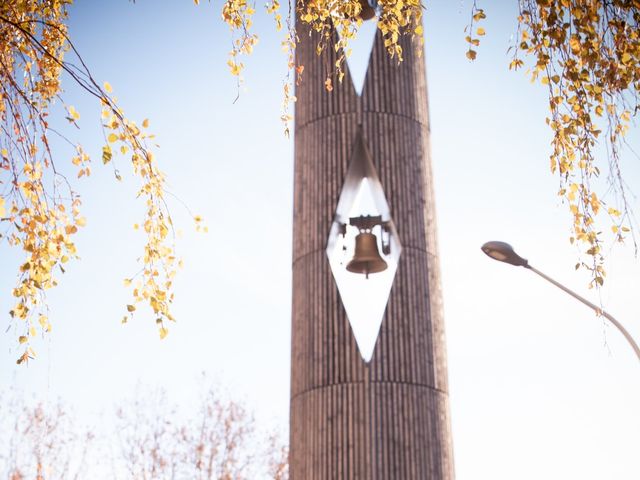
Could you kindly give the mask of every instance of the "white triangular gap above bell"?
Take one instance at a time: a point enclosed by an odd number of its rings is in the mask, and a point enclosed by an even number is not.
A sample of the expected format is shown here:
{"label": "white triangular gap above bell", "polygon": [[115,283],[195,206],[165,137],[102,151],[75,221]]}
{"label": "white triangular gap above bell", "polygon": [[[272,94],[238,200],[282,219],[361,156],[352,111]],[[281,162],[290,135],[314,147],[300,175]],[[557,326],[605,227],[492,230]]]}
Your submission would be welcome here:
{"label": "white triangular gap above bell", "polygon": [[339,200],[327,244],[326,251],[337,287],[362,358],[367,362],[371,360],[396,272],[401,251],[401,245],[391,217],[387,201],[362,135],[359,130],[354,147],[350,164]]}
{"label": "white triangular gap above bell", "polygon": [[377,28],[377,17],[373,17],[372,19],[363,21],[357,31],[356,38],[349,40],[346,55],[346,60],[354,88],[359,96],[362,94],[368,68],[369,60],[375,39]]}

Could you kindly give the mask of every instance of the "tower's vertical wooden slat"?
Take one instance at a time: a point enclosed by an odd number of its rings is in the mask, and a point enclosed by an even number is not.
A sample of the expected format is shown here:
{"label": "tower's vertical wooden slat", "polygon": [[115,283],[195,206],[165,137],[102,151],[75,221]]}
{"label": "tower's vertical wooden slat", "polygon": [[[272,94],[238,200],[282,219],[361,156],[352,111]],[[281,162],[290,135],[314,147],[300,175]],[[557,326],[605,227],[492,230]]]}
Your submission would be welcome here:
{"label": "tower's vertical wooden slat", "polygon": [[[450,480],[454,479],[448,400],[446,363],[433,188],[429,152],[429,124],[424,61],[407,39],[403,39],[404,61],[399,65],[387,55],[379,31],[372,51],[362,96],[356,94],[349,75],[329,93],[324,91],[325,65],[334,65],[336,52],[327,47],[324,59],[315,54],[315,38],[298,25],[301,41],[297,51],[297,63],[305,66],[303,83],[296,90],[293,261],[290,473],[293,480],[406,480],[417,479]],[[368,365],[361,359],[326,257],[325,248],[359,125],[370,150],[398,232],[403,250],[373,357]]]}

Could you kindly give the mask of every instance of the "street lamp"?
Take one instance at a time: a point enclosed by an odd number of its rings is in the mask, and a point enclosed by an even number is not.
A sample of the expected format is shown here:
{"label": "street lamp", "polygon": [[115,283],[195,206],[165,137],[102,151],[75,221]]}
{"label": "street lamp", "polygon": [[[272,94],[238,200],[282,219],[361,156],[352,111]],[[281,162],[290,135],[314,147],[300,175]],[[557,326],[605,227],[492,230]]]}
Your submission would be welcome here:
{"label": "street lamp", "polygon": [[599,315],[601,315],[612,323],[625,337],[633,349],[640,361],[640,348],[626,329],[612,316],[597,306],[555,280],[530,265],[528,261],[517,254],[514,250],[512,246],[507,243],[499,241],[491,241],[484,244],[481,248],[484,253],[495,260],[510,264],[516,266],[521,266],[532,271],[546,280],[564,291],[595,311]]}

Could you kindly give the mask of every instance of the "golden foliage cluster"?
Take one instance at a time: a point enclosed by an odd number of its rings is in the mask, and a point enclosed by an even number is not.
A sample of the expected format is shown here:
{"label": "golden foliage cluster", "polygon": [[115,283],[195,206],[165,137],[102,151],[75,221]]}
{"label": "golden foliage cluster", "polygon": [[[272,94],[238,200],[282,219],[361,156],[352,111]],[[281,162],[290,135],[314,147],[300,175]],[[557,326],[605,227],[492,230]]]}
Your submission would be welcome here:
{"label": "golden foliage cluster", "polygon": [[[573,218],[571,241],[583,245],[589,260],[575,265],[587,268],[592,274],[592,286],[602,286],[605,275],[603,249],[605,238],[599,228],[598,215],[607,215],[615,240],[622,242],[629,231],[630,214],[620,167],[620,152],[633,115],[640,109],[638,94],[640,90],[640,1],[636,0],[521,0],[518,37],[510,67],[516,69],[524,65],[521,53],[533,59],[529,73],[532,82],[539,81],[548,88],[550,115],[546,120],[553,132],[552,151],[550,156],[551,170],[560,176],[559,195],[567,202]],[[609,172],[605,187],[599,186],[597,178],[603,170]],[[607,154],[597,150],[598,142],[603,136]],[[612,191],[610,203],[605,203],[605,188]]]}
{"label": "golden foliage cluster", "polygon": [[[370,8],[365,0],[319,0],[299,1],[292,4],[290,0],[286,19],[287,31],[282,42],[282,48],[288,59],[288,72],[284,82],[284,92],[281,118],[285,125],[285,134],[289,136],[289,123],[292,119],[289,106],[296,100],[293,94],[293,84],[301,81],[304,65],[295,65],[295,49],[300,39],[293,18],[294,11],[301,23],[318,34],[319,40],[316,45],[316,50],[319,56],[326,48],[332,48],[340,54],[327,73],[324,86],[328,92],[333,91],[333,78],[342,81],[344,76],[344,64],[346,57],[350,55],[349,42],[355,38],[363,21],[361,15],[364,8]],[[423,42],[422,12],[423,8],[421,0],[378,0],[376,9],[377,25],[383,36],[385,46],[390,56],[401,62],[403,53],[399,40],[402,35],[410,35],[418,40],[416,44],[417,51],[421,54]],[[243,63],[237,60],[240,55],[249,54],[259,39],[250,29],[255,11],[245,0],[225,0],[222,11],[222,17],[234,34],[233,45],[228,62],[232,74],[239,76],[244,67]],[[266,6],[267,12],[273,15],[278,32],[283,28],[279,0],[271,0]],[[193,0],[197,5],[200,0]]]}
{"label": "golden foliage cluster", "polygon": [[[73,0],[6,0],[0,4],[0,201],[0,239],[23,251],[24,259],[19,269],[18,283],[12,292],[16,302],[10,312],[18,331],[17,340],[23,348],[17,361],[21,364],[36,355],[29,342],[40,332],[45,333],[51,330],[46,303],[46,291],[57,285],[56,275],[65,272],[65,264],[78,256],[74,238],[86,221],[81,212],[81,200],[67,179],[56,167],[56,159],[49,146],[51,135],[61,135],[49,127],[48,118],[57,101],[61,102],[61,76],[64,71],[87,92],[101,102],[105,141],[102,156],[103,164],[111,164],[116,153],[129,158],[135,173],[141,180],[139,195],[146,203],[146,214],[142,224],[147,239],[141,259],[142,267],[133,282],[133,304],[126,306],[129,315],[136,309],[135,304],[142,302],[150,306],[156,317],[161,338],[167,334],[165,320],[174,320],[170,312],[172,283],[178,264],[173,243],[172,224],[164,199],[165,179],[148,147],[147,119],[140,126],[126,117],[111,93],[111,86],[107,83],[100,85],[94,80],[67,35],[66,8]],[[91,159],[81,145],[75,145],[76,153],[70,161],[77,167],[77,178],[91,175]],[[68,121],[76,125],[81,116],[73,106],[65,106]],[[70,51],[78,57],[81,67],[68,63],[64,58]],[[121,175],[114,166],[114,175],[119,180]]]}

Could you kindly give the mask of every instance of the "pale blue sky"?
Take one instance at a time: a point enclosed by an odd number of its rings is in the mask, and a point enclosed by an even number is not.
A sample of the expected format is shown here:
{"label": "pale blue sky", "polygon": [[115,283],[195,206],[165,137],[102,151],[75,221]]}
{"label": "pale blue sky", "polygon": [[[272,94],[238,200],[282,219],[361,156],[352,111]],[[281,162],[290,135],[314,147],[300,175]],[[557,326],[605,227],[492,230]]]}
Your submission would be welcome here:
{"label": "pale blue sky", "polygon": [[[53,333],[36,347],[41,356],[25,368],[14,368],[13,332],[0,335],[0,386],[14,386],[49,396],[59,395],[87,415],[109,408],[118,399],[130,395],[137,380],[167,387],[176,401],[191,401],[199,371],[211,372],[255,409],[261,422],[288,422],[293,144],[282,135],[279,112],[286,61],[269,19],[259,13],[255,26],[262,39],[247,64],[241,96],[234,106],[235,80],[227,73],[226,56],[230,43],[227,28],[219,21],[219,4],[141,0],[102,2],[79,0],[70,12],[71,35],[98,81],[108,80],[129,117],[149,120],[161,147],[156,151],[174,193],[209,223],[209,234],[194,234],[190,219],[178,201],[171,206],[175,221],[185,233],[177,245],[186,263],[176,283],[175,324],[166,340],[159,342],[153,319],[142,310],[128,326],[119,324],[128,295],[121,280],[135,272],[141,237],[131,229],[143,210],[135,201],[136,183],[124,159],[117,160],[125,182],[116,182],[110,169],[100,166],[99,106],[67,81],[65,98],[81,113],[80,131],[68,130],[94,156],[93,176],[76,183],[89,224],[78,236],[81,261],[71,264],[59,287],[49,294]],[[531,85],[523,73],[508,72],[506,52],[515,29],[516,1],[485,2],[487,32],[475,64],[466,61],[463,29],[469,20],[469,2],[432,2],[425,13],[426,46],[433,155],[448,348],[455,463],[458,479],[636,479],[640,470],[640,366],[622,337],[578,303],[526,271],[490,261],[478,248],[487,240],[507,240],[534,265],[597,302],[595,292],[586,290],[587,276],[574,270],[576,250],[568,243],[570,217],[556,195],[558,181],[548,171],[549,130],[544,121],[547,105],[544,89]],[[639,262],[628,245],[610,253],[609,276],[601,296],[606,308],[640,339]],[[4,250],[0,267],[0,310],[8,311],[18,258]],[[632,189],[640,185],[639,161],[629,156],[622,166]],[[630,140],[640,146],[637,127]]]}

